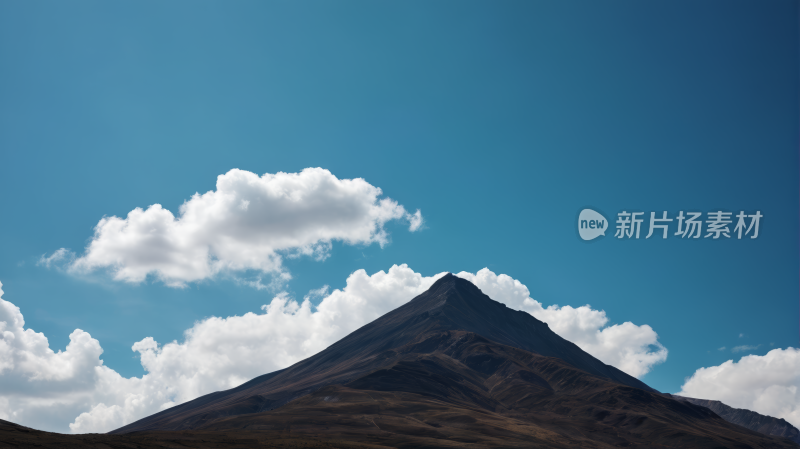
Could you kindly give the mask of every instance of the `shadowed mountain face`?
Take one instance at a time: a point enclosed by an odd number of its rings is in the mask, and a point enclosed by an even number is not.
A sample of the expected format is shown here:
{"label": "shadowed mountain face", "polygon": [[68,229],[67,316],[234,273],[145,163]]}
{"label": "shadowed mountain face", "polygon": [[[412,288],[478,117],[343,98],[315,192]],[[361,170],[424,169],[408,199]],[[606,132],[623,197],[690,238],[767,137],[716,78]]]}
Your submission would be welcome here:
{"label": "shadowed mountain face", "polygon": [[727,421],[758,432],[763,434],[777,436],[787,438],[797,443],[800,443],[800,431],[795,427],[783,419],[764,415],[758,413],[750,410],[734,408],[718,401],[692,398],[681,396],[671,395],[671,397],[698,405],[706,407]]}
{"label": "shadowed mountain face", "polygon": [[255,439],[306,438],[366,445],[398,447],[537,447],[558,448],[665,447],[764,448],[799,447],[786,439],[768,437],[727,422],[708,409],[661,395],[641,382],[601,362],[552,332],[548,326],[524,312],[514,311],[494,301],[469,282],[448,274],[416,299],[356,331],[320,353],[283,370],[259,377],[232,390],[210,394],[151,416],[112,432],[123,437],[138,435],[158,439],[158,435],[184,435],[226,433]]}

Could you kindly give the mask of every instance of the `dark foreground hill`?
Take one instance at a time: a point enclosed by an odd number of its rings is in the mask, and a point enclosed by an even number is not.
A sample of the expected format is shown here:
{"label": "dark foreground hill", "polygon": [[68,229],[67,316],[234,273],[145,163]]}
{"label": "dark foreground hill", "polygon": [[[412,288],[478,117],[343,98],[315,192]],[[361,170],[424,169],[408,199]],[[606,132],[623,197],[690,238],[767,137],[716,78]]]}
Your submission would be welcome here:
{"label": "dark foreground hill", "polygon": [[147,432],[124,435],[97,434],[69,435],[39,431],[0,420],[0,449],[15,448],[74,449],[139,449],[143,448],[172,449],[201,448],[247,449],[254,448],[268,449],[309,448],[329,449],[370,448],[375,447],[346,441],[326,440],[316,438],[290,437],[264,432],[247,432],[243,434],[237,431],[223,432],[205,431],[161,432]]}
{"label": "dark foreground hill", "polygon": [[279,372],[264,375],[234,389],[211,394],[151,416],[97,438],[110,438],[102,444],[120,444],[126,438],[148,448],[169,442],[190,447],[219,447],[229,437],[231,448],[248,440],[253,448],[267,442],[284,441],[328,447],[342,444],[348,447],[431,447],[472,448],[495,447],[586,448],[799,448],[796,444],[782,438],[770,437],[727,422],[707,408],[667,397],[620,371],[601,362],[552,332],[546,325],[525,313],[511,310],[487,297],[469,282],[448,274],[416,299],[365,326],[320,353]]}

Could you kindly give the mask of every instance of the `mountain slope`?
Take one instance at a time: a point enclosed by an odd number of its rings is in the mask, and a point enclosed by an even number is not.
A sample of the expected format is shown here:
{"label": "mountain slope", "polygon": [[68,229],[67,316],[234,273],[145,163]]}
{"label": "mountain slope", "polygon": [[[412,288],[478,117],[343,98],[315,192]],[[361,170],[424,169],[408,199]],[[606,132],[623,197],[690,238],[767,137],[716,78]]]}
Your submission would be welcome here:
{"label": "mountain slope", "polygon": [[761,448],[797,447],[792,442],[773,438],[730,424],[706,408],[670,399],[660,394],[619,384],[579,370],[558,358],[546,357],[490,341],[474,333],[462,331],[444,331],[425,334],[386,355],[393,361],[384,367],[345,385],[329,385],[273,411],[228,417],[205,424],[200,429],[205,431],[284,432],[288,434],[340,439],[396,447],[532,447],[558,448],[567,447],[594,448],[626,447]]}

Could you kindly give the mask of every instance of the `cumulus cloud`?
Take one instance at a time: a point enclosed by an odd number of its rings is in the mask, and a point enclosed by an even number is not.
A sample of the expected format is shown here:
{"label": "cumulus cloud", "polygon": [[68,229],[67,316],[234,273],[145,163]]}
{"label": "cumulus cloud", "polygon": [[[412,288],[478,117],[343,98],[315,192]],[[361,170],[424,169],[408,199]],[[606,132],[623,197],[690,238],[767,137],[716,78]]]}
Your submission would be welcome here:
{"label": "cumulus cloud", "polygon": [[[0,346],[0,384],[5,388],[0,394],[0,417],[41,429],[77,432],[104,432],[207,393],[234,387],[259,375],[281,369],[317,353],[353,331],[424,292],[445,273],[424,277],[404,264],[369,275],[363,270],[357,270],[348,277],[344,288],[331,290],[327,285],[308,293],[302,301],[295,301],[285,293],[278,293],[260,312],[222,318],[212,317],[198,322],[184,333],[183,340],[160,344],[149,336],[132,345],[132,350],[138,353],[146,374],[140,378],[125,378],[102,364],[100,343],[85,332],[76,329],[65,352],[52,353],[44,336],[24,327],[24,322],[18,308],[0,298],[0,321],[6,346]],[[484,269],[475,274],[463,272],[457,275],[471,281],[491,297],[516,309],[526,310],[547,322],[553,330],[602,360],[638,377],[666,357],[666,350],[657,341],[657,336],[649,326],[638,326],[631,323],[609,326],[605,313],[588,307],[550,306],[546,308],[530,297],[527,287],[511,277]],[[15,388],[16,384],[26,384],[26,389]]]}
{"label": "cumulus cloud", "polygon": [[744,356],[737,362],[729,360],[718,366],[698,369],[683,385],[679,395],[704,399],[718,400],[732,407],[748,409],[766,415],[785,419],[796,427],[800,427],[800,349],[790,347],[786,349],[773,349],[763,356],[755,355]]}
{"label": "cumulus cloud", "polygon": [[[418,230],[424,221],[419,210],[412,214],[394,200],[381,197],[383,191],[362,179],[339,179],[323,168],[308,168],[299,173],[256,174],[246,171],[234,169],[218,177],[215,190],[193,196],[180,207],[178,217],[158,204],[132,210],[125,218],[113,216],[101,218],[84,254],[67,264],[71,273],[85,273],[100,269],[110,270],[116,280],[134,283],[142,282],[150,275],[172,287],[185,287],[188,282],[203,280],[222,272],[231,273],[253,270],[260,273],[281,274],[283,257],[309,256],[322,261],[329,255],[333,240],[352,245],[377,243],[382,246],[389,242],[385,224],[393,220],[405,220],[411,231]],[[50,256],[42,258],[41,263],[47,266],[66,259],[68,252],[60,248]]]}
{"label": "cumulus cloud", "polygon": [[33,424],[40,428],[63,429],[80,411],[103,399],[100,384],[107,378],[120,377],[115,372],[102,365],[100,343],[79,328],[70,334],[70,342],[64,351],[51,351],[47,338],[42,334],[23,327],[25,323],[20,309],[13,304],[2,299],[2,284],[0,284],[0,419]]}

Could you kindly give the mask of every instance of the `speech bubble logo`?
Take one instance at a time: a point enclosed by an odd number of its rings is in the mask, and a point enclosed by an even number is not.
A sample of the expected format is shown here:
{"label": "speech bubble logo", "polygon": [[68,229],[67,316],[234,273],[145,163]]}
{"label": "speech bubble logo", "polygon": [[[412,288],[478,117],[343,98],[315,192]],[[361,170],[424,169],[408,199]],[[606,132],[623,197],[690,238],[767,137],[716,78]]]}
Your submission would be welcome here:
{"label": "speech bubble logo", "polygon": [[578,224],[578,228],[579,234],[582,239],[587,241],[592,240],[600,236],[604,236],[608,226],[608,222],[603,215],[591,209],[584,209],[579,213]]}

